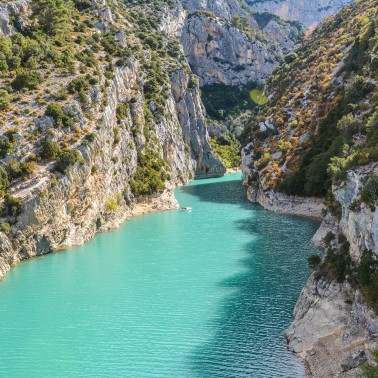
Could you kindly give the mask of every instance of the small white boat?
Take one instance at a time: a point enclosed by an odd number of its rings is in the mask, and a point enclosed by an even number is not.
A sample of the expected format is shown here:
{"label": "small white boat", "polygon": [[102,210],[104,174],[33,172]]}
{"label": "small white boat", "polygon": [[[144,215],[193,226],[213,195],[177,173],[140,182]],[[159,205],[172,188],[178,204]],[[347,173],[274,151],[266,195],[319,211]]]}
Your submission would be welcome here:
{"label": "small white boat", "polygon": [[193,209],[190,207],[182,207],[182,210],[185,211],[190,211]]}

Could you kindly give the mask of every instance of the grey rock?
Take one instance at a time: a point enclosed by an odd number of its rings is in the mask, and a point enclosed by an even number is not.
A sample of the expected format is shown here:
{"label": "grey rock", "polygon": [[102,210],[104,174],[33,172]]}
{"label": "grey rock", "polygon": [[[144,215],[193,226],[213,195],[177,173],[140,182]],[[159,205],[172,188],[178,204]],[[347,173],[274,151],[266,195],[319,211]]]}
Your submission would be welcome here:
{"label": "grey rock", "polygon": [[47,130],[48,129],[53,127],[54,125],[54,120],[52,117],[48,116],[43,116],[36,121],[36,127],[42,132]]}
{"label": "grey rock", "polygon": [[334,14],[343,7],[353,2],[353,0],[316,0],[312,1],[294,0],[267,0],[263,1],[253,0],[247,0],[247,3],[251,5],[253,9],[259,12],[267,12],[275,14],[285,20],[297,20],[307,27],[312,28],[321,22],[323,18]]}
{"label": "grey rock", "polygon": [[349,354],[347,358],[344,359],[341,363],[341,367],[343,372],[356,368],[364,363],[368,360],[366,353],[364,350],[356,350],[358,351]]}

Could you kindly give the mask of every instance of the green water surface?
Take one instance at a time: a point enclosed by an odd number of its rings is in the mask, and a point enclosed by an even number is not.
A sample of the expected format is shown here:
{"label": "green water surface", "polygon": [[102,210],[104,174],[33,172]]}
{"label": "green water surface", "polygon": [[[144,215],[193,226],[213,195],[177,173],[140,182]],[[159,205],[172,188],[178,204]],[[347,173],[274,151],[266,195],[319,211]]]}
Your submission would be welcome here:
{"label": "green water surface", "polygon": [[283,333],[290,322],[297,297],[308,276],[307,256],[317,251],[309,242],[319,224],[308,220],[274,214],[246,201],[238,173],[218,179],[196,181],[175,190],[181,206],[192,206],[192,212],[171,211],[135,218],[116,231],[99,235],[86,245],[25,262],[14,268],[0,284],[0,377],[159,377],[163,378],[300,377],[304,376],[302,364],[287,351]]}

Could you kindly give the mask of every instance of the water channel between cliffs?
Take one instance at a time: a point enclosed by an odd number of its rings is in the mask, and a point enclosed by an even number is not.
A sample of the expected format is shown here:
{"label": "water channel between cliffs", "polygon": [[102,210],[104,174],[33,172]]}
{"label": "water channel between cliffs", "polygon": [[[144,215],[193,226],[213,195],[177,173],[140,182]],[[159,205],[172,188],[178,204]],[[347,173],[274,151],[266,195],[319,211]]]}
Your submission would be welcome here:
{"label": "water channel between cliffs", "polygon": [[289,324],[297,297],[308,276],[307,256],[317,251],[309,242],[318,225],[315,221],[275,214],[247,202],[240,180],[241,174],[235,173],[219,179],[195,181],[176,189],[176,197],[182,206],[192,206],[192,212],[170,211],[134,218],[116,231],[99,235],[86,245],[25,262],[14,268],[0,284],[0,336],[1,340],[0,377],[157,377],[161,378],[300,377],[304,376],[303,365],[287,351],[283,333]]}

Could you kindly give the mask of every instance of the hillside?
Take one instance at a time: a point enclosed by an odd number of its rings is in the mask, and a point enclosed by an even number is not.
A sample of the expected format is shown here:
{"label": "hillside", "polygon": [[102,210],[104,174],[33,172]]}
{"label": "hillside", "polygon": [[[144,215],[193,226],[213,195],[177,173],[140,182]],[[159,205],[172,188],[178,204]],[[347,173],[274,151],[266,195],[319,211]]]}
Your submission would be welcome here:
{"label": "hillside", "polygon": [[323,257],[313,256],[309,261],[314,271],[298,300],[294,313],[294,320],[286,334],[290,349],[306,361],[308,369],[315,378],[338,374],[344,377],[356,377],[357,367],[367,360],[370,350],[376,348],[377,307],[378,203],[378,97],[377,72],[378,30],[377,15],[377,0],[357,1],[323,23],[302,41],[299,48],[285,57],[285,64],[276,69],[267,83],[265,92],[266,104],[261,105],[245,134],[245,146],[243,150],[243,170],[250,200],[258,202],[270,210],[322,219],[322,225],[312,240],[324,249]]}
{"label": "hillside", "polygon": [[377,160],[377,129],[375,124],[377,100],[377,64],[375,55],[377,51],[376,22],[377,1],[357,1],[355,5],[347,8],[328,20],[305,39],[299,49],[286,56],[286,64],[276,69],[267,84],[266,94],[268,98],[267,104],[261,108],[254,122],[249,129],[253,142],[254,166],[250,181],[251,185],[262,185],[267,189],[278,190],[291,195],[324,196],[331,189],[331,184],[340,181],[347,170],[355,166],[365,165]]}

